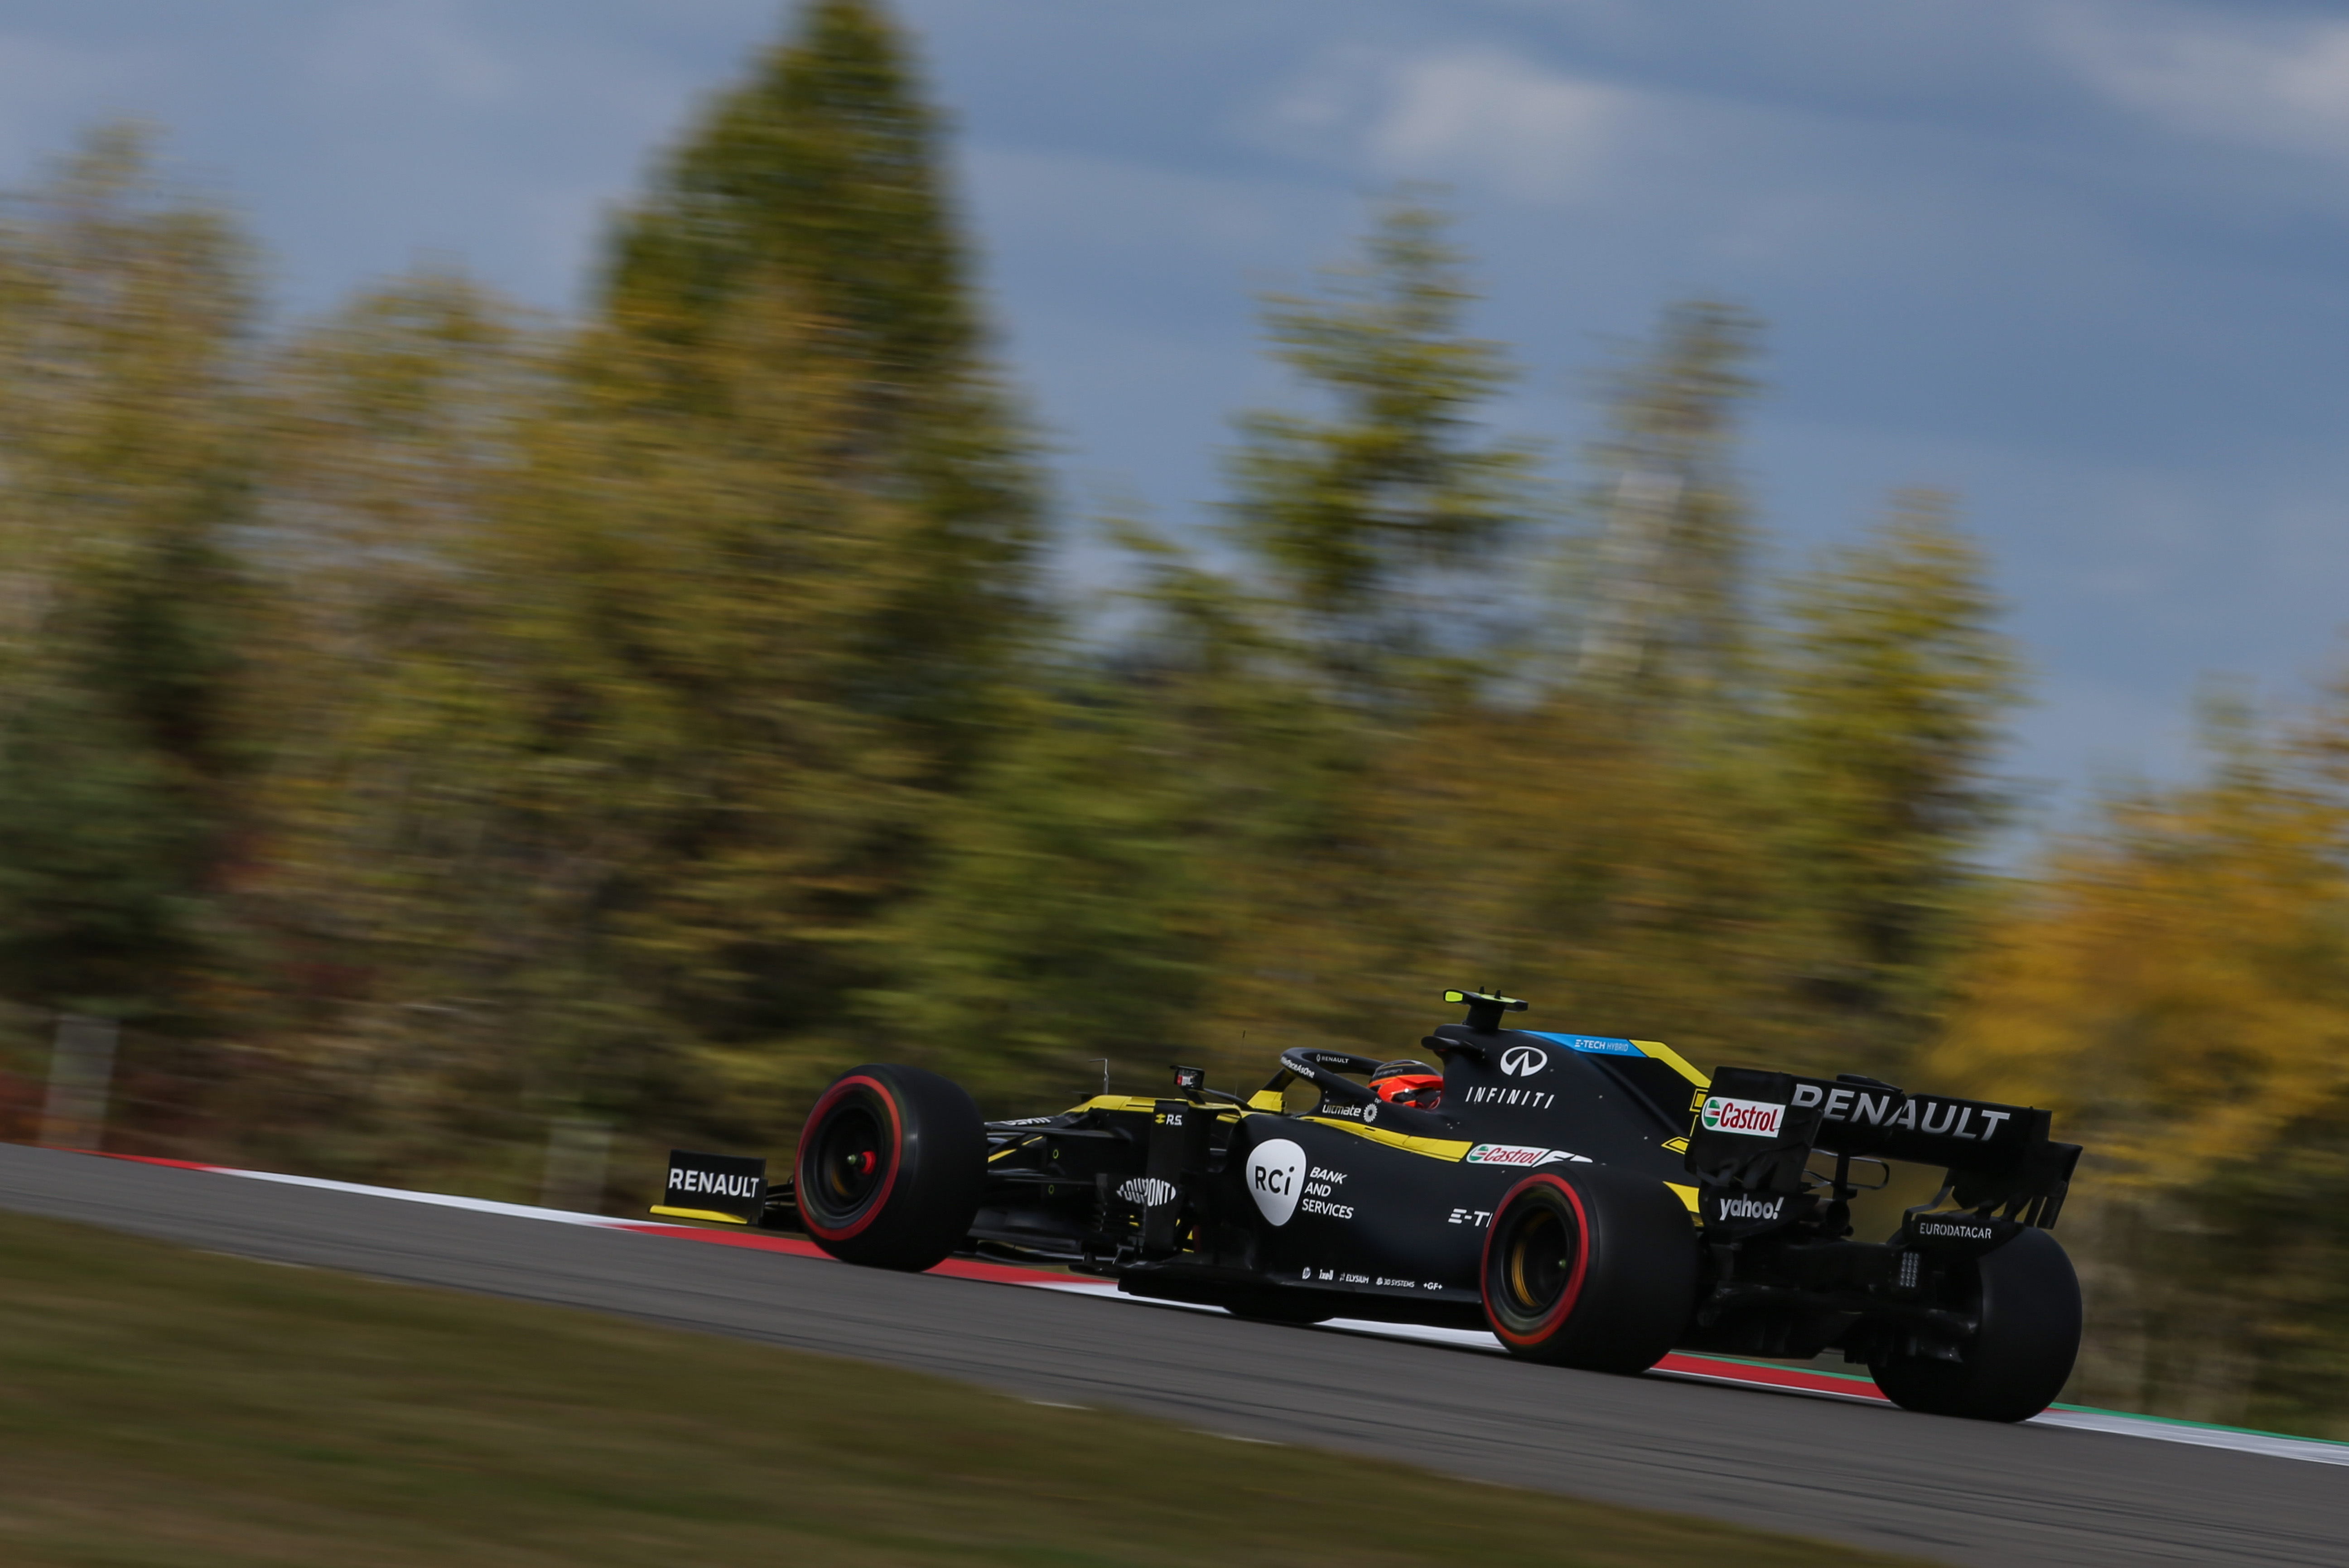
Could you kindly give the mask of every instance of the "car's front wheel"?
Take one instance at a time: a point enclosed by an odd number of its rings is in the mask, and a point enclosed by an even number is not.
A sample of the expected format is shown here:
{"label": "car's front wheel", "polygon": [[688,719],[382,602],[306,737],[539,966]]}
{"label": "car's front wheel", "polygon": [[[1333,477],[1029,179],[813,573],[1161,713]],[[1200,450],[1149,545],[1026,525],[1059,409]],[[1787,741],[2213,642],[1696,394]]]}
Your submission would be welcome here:
{"label": "car's front wheel", "polygon": [[1920,1356],[1888,1360],[1871,1368],[1879,1389],[1895,1403],[1915,1411],[2003,1422],[2023,1421],[2045,1409],[2060,1393],[2071,1372],[2083,1334],[2082,1299],[2075,1272],[2062,1246],[2044,1230],[2029,1229],[1980,1259],[1953,1260],[1946,1304],[1974,1318],[1978,1326],[1956,1360]]}
{"label": "car's front wheel", "polygon": [[844,1262],[916,1272],[935,1266],[966,1238],[975,1216],[985,1180],[986,1137],[978,1110],[966,1091],[947,1078],[906,1065],[866,1064],[842,1075],[820,1096],[802,1132],[794,1163],[794,1190],[802,1222],[818,1245]]}
{"label": "car's front wheel", "polygon": [[1530,1359],[1599,1371],[1638,1373],[1660,1361],[1682,1334],[1695,1303],[1699,1264],[1698,1240],[1685,1206],[1663,1183],[1594,1164],[1571,1172],[1532,1175],[1507,1193],[1491,1220],[1483,1256],[1482,1295],[1491,1329],[1511,1353]]}

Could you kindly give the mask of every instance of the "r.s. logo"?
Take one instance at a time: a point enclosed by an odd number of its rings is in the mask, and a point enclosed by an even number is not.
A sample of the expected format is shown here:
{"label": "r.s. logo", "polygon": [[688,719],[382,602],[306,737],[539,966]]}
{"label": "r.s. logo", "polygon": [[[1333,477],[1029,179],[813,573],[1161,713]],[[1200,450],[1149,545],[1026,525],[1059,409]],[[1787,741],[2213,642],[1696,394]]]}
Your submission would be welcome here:
{"label": "r.s. logo", "polygon": [[1501,1070],[1506,1075],[1530,1077],[1543,1071],[1547,1064],[1547,1057],[1544,1051],[1527,1046],[1516,1046],[1505,1052],[1500,1060]]}
{"label": "r.s. logo", "polygon": [[1285,1225],[1295,1212],[1307,1160],[1302,1147],[1288,1139],[1273,1139],[1256,1147],[1248,1158],[1247,1184],[1250,1195],[1266,1220],[1276,1227]]}

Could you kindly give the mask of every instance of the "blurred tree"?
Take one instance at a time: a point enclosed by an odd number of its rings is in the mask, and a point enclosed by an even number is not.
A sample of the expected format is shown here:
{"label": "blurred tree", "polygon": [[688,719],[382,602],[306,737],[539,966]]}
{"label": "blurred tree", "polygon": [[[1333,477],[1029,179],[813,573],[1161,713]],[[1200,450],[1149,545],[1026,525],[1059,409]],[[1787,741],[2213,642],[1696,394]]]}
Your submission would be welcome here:
{"label": "blurred tree", "polygon": [[1272,296],[1265,312],[1269,350],[1325,408],[1319,413],[1256,412],[1241,416],[1223,531],[1245,554],[1234,577],[1222,576],[1135,530],[1126,536],[1147,558],[1144,624],[1124,654],[1125,699],[1152,708],[1149,745],[1188,784],[1188,854],[1215,894],[1211,908],[1179,929],[1210,932],[1199,963],[1214,979],[1189,1016],[1172,1019],[1206,1063],[1258,1074],[1273,1044],[1356,1043],[1388,1032],[1396,998],[1381,966],[1411,928],[1413,901],[1425,894],[1415,827],[1388,835],[1381,759],[1441,711],[1474,701],[1498,669],[1499,592],[1478,575],[1528,532],[1528,451],[1488,438],[1476,419],[1512,374],[1496,345],[1464,336],[1461,320],[1473,297],[1439,212],[1410,192],[1381,205],[1359,258],[1326,272],[1316,297]]}
{"label": "blurred tree", "polygon": [[[460,597],[464,558],[491,524],[517,468],[522,432],[556,389],[555,328],[483,291],[459,271],[437,266],[372,287],[275,345],[264,371],[262,409],[268,448],[273,557],[301,576],[310,608],[334,620],[326,636],[339,643],[423,629],[431,620],[426,607]],[[388,657],[390,649],[376,646],[363,659]]]}
{"label": "blurred tree", "polygon": [[1863,542],[1830,549],[1812,572],[1788,585],[1785,634],[1773,677],[1778,705],[1768,722],[1768,745],[1781,772],[1783,853],[1800,903],[1821,925],[1819,952],[1795,971],[1840,1024],[1833,1044],[1853,1068],[1891,1069],[1922,1040],[1936,1013],[1951,961],[1965,944],[1968,915],[1982,915],[1986,889],[1977,859],[2008,804],[1993,774],[2006,715],[2020,695],[2019,658],[1996,624],[1999,610],[1978,551],[1953,525],[1947,498],[1927,491],[1898,495],[1889,516]]}
{"label": "blurred tree", "polygon": [[932,872],[937,815],[971,777],[968,760],[947,789],[936,729],[893,701],[896,655],[874,632],[937,565],[926,552],[930,516],[890,491],[883,453],[861,441],[860,369],[811,346],[822,329],[781,288],[739,300],[726,339],[700,351],[701,372],[727,415],[670,421],[631,409],[589,408],[549,429],[533,487],[502,545],[510,578],[552,568],[563,587],[520,600],[507,621],[533,760],[530,836],[574,913],[554,928],[589,940],[579,960],[639,998],[626,1052],[665,1073],[682,1065],[750,1106],[818,1081],[865,1042],[859,997],[890,965],[889,920]]}
{"label": "blurred tree", "polygon": [[868,999],[898,1035],[918,1041],[962,1081],[1006,1109],[1098,1085],[1096,1059],[1110,1063],[1127,1089],[1158,1081],[1164,1064],[1197,1045],[1196,1013],[1230,889],[1217,878],[1227,835],[1246,828],[1216,814],[1228,802],[1184,717],[1153,701],[1164,689],[1080,665],[1042,691],[969,792],[945,810],[936,869],[895,943],[900,960]]}
{"label": "blurred tree", "polygon": [[[349,837],[377,850],[343,881],[366,897],[369,999],[406,1010],[407,1061],[429,1062],[428,1040],[478,1044],[444,1060],[471,1092],[439,1097],[691,1123],[722,1103],[734,1137],[771,1134],[764,1119],[851,1041],[856,994],[885,961],[882,919],[908,894],[926,853],[933,764],[902,716],[864,705],[872,618],[923,564],[906,540],[918,524],[865,469],[850,376],[809,346],[807,318],[780,289],[740,299],[728,332],[696,350],[710,409],[677,420],[614,396],[633,355],[670,352],[605,335],[577,348],[596,366],[586,379],[535,386],[525,344],[469,347],[470,376],[419,375],[428,400],[470,398],[501,354],[518,355],[516,409],[492,400],[465,419],[459,445],[489,452],[469,485],[433,493],[451,520],[479,505],[480,518],[450,531],[445,567],[425,550],[385,596],[369,644],[399,649],[326,762],[325,843]],[[451,433],[429,408],[397,426],[392,442],[428,472]],[[403,324],[419,371],[449,340],[430,315]],[[375,461],[362,451],[319,462],[327,475]]]}
{"label": "blurred tree", "polygon": [[2060,847],[2037,891],[1973,968],[1967,1003],[1941,1054],[1973,1081],[2091,1118],[2101,1158],[2149,1181],[2206,1167],[2237,1150],[2271,1146],[2281,1128],[2349,1085],[2349,898],[2339,851],[2349,836],[2344,804],[2289,750],[2245,737],[2233,745],[2206,785],[2112,802],[2104,831]]}
{"label": "blurred tree", "polygon": [[618,511],[590,530],[599,559],[578,573],[610,584],[571,624],[626,659],[612,690],[638,693],[607,719],[616,733],[673,704],[679,731],[641,753],[644,781],[661,780],[662,824],[637,876],[605,899],[636,966],[661,977],[652,995],[716,1050],[741,1105],[770,1090],[789,1098],[886,1024],[865,1011],[895,963],[901,910],[928,884],[954,801],[987,776],[1050,624],[1033,576],[1043,524],[1026,438],[992,368],[938,154],[938,117],[921,101],[906,39],[870,0],[810,0],[792,37],[713,107],[615,235],[600,334],[582,358],[586,406]]}
{"label": "blurred tree", "polygon": [[[1311,992],[1289,972],[1296,952],[1346,930],[1332,888],[1328,847],[1357,773],[1340,763],[1354,740],[1350,720],[1319,687],[1299,682],[1294,649],[1271,628],[1262,603],[1164,538],[1123,520],[1111,527],[1138,566],[1114,642],[1070,646],[1028,698],[1029,711],[976,786],[944,815],[944,857],[896,943],[905,966],[877,997],[981,1088],[1032,1096],[1039,1082],[1084,1087],[1106,1060],[1122,1087],[1157,1086],[1173,1058],[1208,1066],[1221,1084],[1264,1072],[1269,1027],[1328,1029],[1360,1006],[1360,997]],[[1253,1052],[1238,1038],[1255,1026]]]}
{"label": "blurred tree", "polygon": [[0,226],[0,990],[21,1000],[181,1024],[222,998],[221,897],[237,871],[243,780],[255,763],[258,730],[240,697],[257,603],[234,558],[234,534],[248,519],[252,453],[240,376],[251,326],[244,249],[215,212],[170,192],[152,173],[142,132],[118,125],[97,132]]}
{"label": "blurred tree", "polygon": [[605,313],[636,332],[689,346],[724,337],[739,298],[782,282],[874,371],[873,395],[923,399],[936,378],[968,371],[982,337],[938,161],[939,116],[922,101],[906,39],[873,0],[808,0],[792,38],[766,51],[748,81],[718,98],[669,158],[664,173],[615,234],[605,288]]}
{"label": "blurred tree", "polygon": [[316,774],[322,821],[371,847],[363,990],[421,1083],[420,1098],[596,1111],[662,1136],[771,1139],[842,1061],[874,1049],[874,992],[899,971],[905,909],[936,875],[940,836],[990,762],[1049,624],[1030,578],[1041,525],[1029,456],[989,367],[937,162],[934,116],[917,99],[902,38],[874,5],[818,0],[746,84],[717,101],[616,232],[599,317],[558,351],[449,280],[423,279],[362,304],[291,359],[285,405],[289,505],[312,520],[315,559],[343,563],[348,648],[397,650]]}
{"label": "blurred tree", "polygon": [[1826,1065],[1816,1040],[1816,1013],[1785,983],[1800,938],[1780,858],[1747,777],[1624,734],[1609,708],[1568,691],[1531,710],[1430,735],[1416,771],[1432,783],[1464,756],[1478,759],[1474,777],[1450,783],[1450,809],[1409,811],[1443,836],[1444,877],[1428,902],[1428,946],[1472,970],[1506,969],[1512,988],[1539,1003],[1553,1027],[1665,1041],[1708,1067],[1724,1062]]}
{"label": "blurred tree", "polygon": [[1579,622],[1580,645],[1568,670],[1525,664],[1526,678],[1488,691],[1455,690],[1379,753],[1376,794],[1352,805],[1350,858],[1367,873],[1335,907],[1386,913],[1363,968],[1377,977],[1410,975],[1411,998],[1385,998],[1381,1026],[1392,1033],[1425,1010],[1420,992],[1464,979],[1495,981],[1537,999],[1551,1019],[1590,1030],[1668,1037],[1699,1056],[1806,1060],[1809,1012],[1784,984],[1796,943],[1785,867],[1768,834],[1773,799],[1756,741],[1766,691],[1748,652],[1747,524],[1734,474],[1735,404],[1753,389],[1744,372],[1757,325],[1730,306],[1701,303],[1668,311],[1656,343],[1608,387],[1611,438],[1592,451],[1601,472],[1599,533],[1561,593],[1538,567],[1541,540],[1521,532],[1501,576],[1553,588],[1537,618]]}
{"label": "blurred tree", "polygon": [[536,1040],[515,1003],[514,948],[532,934],[530,889],[507,851],[500,788],[525,763],[523,729],[494,666],[511,652],[496,637],[506,602],[551,591],[493,570],[496,541],[513,515],[533,448],[559,389],[556,335],[452,272],[436,268],[372,288],[278,343],[261,367],[254,411],[263,454],[254,569],[276,588],[278,642],[254,677],[259,701],[287,716],[269,769],[251,792],[263,830],[242,910],[270,934],[269,1000],[243,1021],[271,1045],[270,1084],[239,1106],[245,1157],[276,1168],[469,1185],[534,1129],[514,1088]]}
{"label": "blurred tree", "polygon": [[865,482],[909,519],[893,594],[872,607],[863,635],[867,667],[859,701],[914,726],[936,781],[947,785],[985,750],[997,681],[1016,663],[1040,609],[1031,574],[1041,524],[1026,439],[985,356],[986,340],[939,156],[939,116],[923,102],[907,40],[874,0],[808,0],[792,39],[767,52],[747,82],[717,99],[613,237],[602,312],[620,336],[667,351],[626,356],[626,399],[685,414],[726,419],[703,356],[723,351],[744,302],[780,290],[808,323],[797,351],[829,360],[849,410],[840,430]]}
{"label": "blurred tree", "polygon": [[1485,594],[1467,573],[1503,548],[1528,518],[1526,448],[1488,441],[1475,422],[1478,410],[1514,378],[1499,345],[1463,336],[1461,317],[1474,298],[1439,211],[1407,192],[1384,204],[1357,261],[1327,271],[1319,297],[1272,296],[1265,312],[1271,353],[1331,406],[1328,417],[1258,411],[1239,419],[1242,444],[1229,463],[1234,496],[1225,506],[1230,533],[1247,551],[1285,620],[1339,696],[1356,700],[1391,697],[1430,659],[1483,656],[1491,629],[1474,614]]}
{"label": "blurred tree", "polygon": [[1577,674],[1586,690],[1630,710],[1666,717],[1710,701],[1733,702],[1744,669],[1751,631],[1748,575],[1754,538],[1733,461],[1739,406],[1756,388],[1747,370],[1757,351],[1760,323],[1736,306],[1697,299],[1668,308],[1652,342],[1614,374],[1606,390],[1609,431],[1588,454],[1596,476],[1588,505],[1601,524],[1586,585]]}

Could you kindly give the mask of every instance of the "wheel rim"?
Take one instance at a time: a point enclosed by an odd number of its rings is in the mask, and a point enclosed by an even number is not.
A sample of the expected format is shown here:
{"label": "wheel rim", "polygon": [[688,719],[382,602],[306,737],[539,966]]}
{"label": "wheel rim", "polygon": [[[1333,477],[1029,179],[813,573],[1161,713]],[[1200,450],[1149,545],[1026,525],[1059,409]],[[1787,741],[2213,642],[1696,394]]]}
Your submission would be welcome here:
{"label": "wheel rim", "polygon": [[1564,1296],[1574,1273],[1575,1236],[1563,1216],[1546,1204],[1529,1204],[1505,1241],[1501,1261],[1501,1290],[1512,1314],[1534,1321],[1547,1316]]}
{"label": "wheel rim", "polygon": [[858,1234],[884,1209],[899,1173],[899,1120],[884,1089],[871,1078],[859,1075],[838,1082],[819,1103],[804,1137],[796,1164],[802,1219],[817,1236],[843,1239]]}
{"label": "wheel rim", "polygon": [[1511,1348],[1538,1351],[1561,1333],[1576,1311],[1589,1262],[1590,1241],[1581,1198],[1568,1181],[1552,1174],[1529,1177],[1502,1199],[1481,1262],[1482,1292],[1490,1327]]}
{"label": "wheel rim", "polygon": [[843,1218],[854,1214],[877,1190],[885,1176],[885,1147],[883,1130],[869,1107],[852,1104],[836,1109],[818,1136],[812,1172],[827,1210]]}

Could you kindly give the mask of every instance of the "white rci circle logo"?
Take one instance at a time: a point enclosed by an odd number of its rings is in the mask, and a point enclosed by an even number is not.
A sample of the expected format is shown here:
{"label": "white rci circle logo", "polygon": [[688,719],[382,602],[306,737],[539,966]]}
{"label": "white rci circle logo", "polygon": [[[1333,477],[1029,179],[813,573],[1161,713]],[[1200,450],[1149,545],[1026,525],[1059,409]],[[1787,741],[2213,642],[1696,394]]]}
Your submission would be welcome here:
{"label": "white rci circle logo", "polygon": [[1298,1143],[1288,1139],[1271,1139],[1251,1150],[1247,1164],[1247,1185],[1250,1195],[1266,1220],[1275,1227],[1286,1225],[1296,1210],[1306,1165],[1305,1152]]}
{"label": "white rci circle logo", "polygon": [[1547,1065],[1547,1054],[1539,1049],[1518,1045],[1505,1052],[1500,1062],[1501,1069],[1506,1075],[1529,1077],[1540,1073]]}

